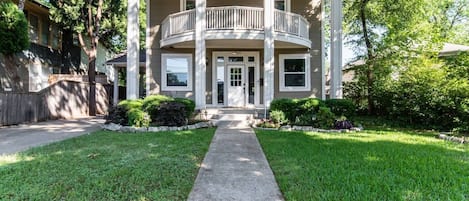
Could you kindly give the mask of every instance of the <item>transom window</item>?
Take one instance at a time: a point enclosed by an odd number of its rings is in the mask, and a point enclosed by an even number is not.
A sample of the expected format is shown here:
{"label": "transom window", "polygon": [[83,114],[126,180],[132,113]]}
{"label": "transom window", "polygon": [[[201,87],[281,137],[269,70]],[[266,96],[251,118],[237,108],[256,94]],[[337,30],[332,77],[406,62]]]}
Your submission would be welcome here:
{"label": "transom window", "polygon": [[282,54],[279,56],[280,70],[280,87],[279,91],[310,91],[310,58],[308,54]]}
{"label": "transom window", "polygon": [[192,91],[192,54],[162,54],[162,90],[166,91],[170,90],[173,91]]}

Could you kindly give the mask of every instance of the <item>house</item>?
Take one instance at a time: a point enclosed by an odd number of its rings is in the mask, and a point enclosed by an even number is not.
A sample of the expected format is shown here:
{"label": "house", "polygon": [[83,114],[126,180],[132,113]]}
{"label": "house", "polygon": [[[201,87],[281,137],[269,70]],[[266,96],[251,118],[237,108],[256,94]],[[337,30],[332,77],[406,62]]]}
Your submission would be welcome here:
{"label": "house", "polygon": [[[147,22],[146,55],[146,94],[161,94],[177,97],[185,97],[195,100],[197,108],[214,107],[268,107],[274,98],[299,98],[310,97],[325,98],[324,85],[325,81],[323,39],[323,6],[321,0],[237,0],[233,1],[219,0],[147,0],[146,6],[148,18]],[[127,98],[138,98],[138,59],[138,37],[134,37],[137,29],[135,21],[137,1],[129,1],[128,54],[128,64],[127,73]]]}
{"label": "house", "polygon": [[[76,38],[71,31],[63,30],[49,19],[49,5],[45,1],[31,0],[26,0],[23,11],[28,21],[29,27],[30,48],[20,53],[14,55],[13,61],[6,60],[4,56],[0,54],[0,91],[36,92],[41,90],[50,85],[50,76],[54,74],[85,74],[88,65],[87,56],[81,49]],[[110,74],[108,68],[105,64],[107,58],[112,56],[106,48],[101,45],[98,47],[97,68],[98,74]],[[66,76],[54,76],[57,78]],[[79,76],[80,78],[85,76]]]}
{"label": "house", "polygon": [[456,55],[460,52],[464,52],[465,51],[469,52],[469,46],[462,45],[449,43],[444,43],[443,49],[439,52],[439,57],[451,56]]}

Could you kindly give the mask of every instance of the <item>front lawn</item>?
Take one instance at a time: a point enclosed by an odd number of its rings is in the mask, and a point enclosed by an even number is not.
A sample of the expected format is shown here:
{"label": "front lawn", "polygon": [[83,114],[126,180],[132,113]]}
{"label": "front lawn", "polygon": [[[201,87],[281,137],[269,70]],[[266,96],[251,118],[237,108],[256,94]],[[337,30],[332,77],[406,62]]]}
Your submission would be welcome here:
{"label": "front lawn", "polygon": [[469,146],[442,141],[421,133],[406,131],[385,131],[375,130],[358,133],[332,134],[257,130],[256,133],[271,166],[281,190],[287,200],[449,200],[469,200]]}
{"label": "front lawn", "polygon": [[204,157],[214,133],[215,129],[202,129],[191,131],[169,132],[137,134],[123,134],[103,131],[38,148],[32,149],[14,156],[0,156],[0,200],[186,200],[196,178],[200,164]]}

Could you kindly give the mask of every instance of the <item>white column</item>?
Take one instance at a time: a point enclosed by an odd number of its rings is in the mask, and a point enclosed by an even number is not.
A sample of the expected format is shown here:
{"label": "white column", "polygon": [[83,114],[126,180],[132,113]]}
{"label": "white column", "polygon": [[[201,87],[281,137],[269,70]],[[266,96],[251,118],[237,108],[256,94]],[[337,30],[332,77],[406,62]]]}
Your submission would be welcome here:
{"label": "white column", "polygon": [[264,46],[264,103],[266,107],[270,107],[270,104],[274,97],[274,48],[275,50],[274,43],[274,0],[264,0],[264,29],[265,33]]}
{"label": "white column", "polygon": [[[149,60],[152,51],[151,50],[151,35],[150,31],[151,31],[150,21],[150,17],[146,17],[146,39],[145,37],[146,43],[146,58],[145,62],[146,74],[146,96],[149,96],[150,94],[150,90],[151,80],[153,75],[152,74],[150,63],[150,58]],[[151,16],[150,13],[150,0],[146,0],[146,16]]]}
{"label": "white column", "polygon": [[113,65],[114,75],[114,80],[113,84],[114,82],[113,91],[114,89],[113,96],[113,104],[114,106],[117,105],[119,100],[118,101],[119,93],[119,88],[118,83],[119,85],[118,74],[118,69],[117,67]]}
{"label": "white column", "polygon": [[340,99],[343,97],[342,84],[342,0],[332,0],[331,11],[331,64],[330,71],[331,69],[330,75],[331,79],[330,84],[330,98],[335,99]]}
{"label": "white column", "polygon": [[127,70],[126,85],[127,85],[126,89],[127,99],[139,99],[139,18],[139,0],[128,0],[128,6],[127,17],[128,21],[127,26]]}
{"label": "white column", "polygon": [[195,43],[195,88],[194,93],[195,91],[195,96],[196,108],[200,109],[205,108],[206,104],[206,99],[205,95],[206,91],[206,47],[205,40],[206,18],[206,0],[196,0],[196,20]]}

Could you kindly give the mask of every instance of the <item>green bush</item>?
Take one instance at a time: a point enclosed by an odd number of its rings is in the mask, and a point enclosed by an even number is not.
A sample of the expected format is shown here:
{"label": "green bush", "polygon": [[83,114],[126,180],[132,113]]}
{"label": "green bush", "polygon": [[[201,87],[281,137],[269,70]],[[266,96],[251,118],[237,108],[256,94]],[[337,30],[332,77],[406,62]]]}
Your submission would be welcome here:
{"label": "green bush", "polygon": [[150,118],[148,114],[140,109],[132,108],[134,109],[130,109],[127,113],[128,119],[128,124],[137,127],[148,127],[150,123]]}
{"label": "green bush", "polygon": [[158,108],[155,119],[153,119],[154,123],[155,123],[160,126],[180,126],[187,125],[188,121],[188,117],[186,115],[188,114],[186,110],[186,105],[180,102],[174,101],[170,101],[166,102],[162,102]]}
{"label": "green bush", "polygon": [[351,117],[355,116],[355,113],[356,109],[355,105],[351,100],[345,99],[329,99],[325,101],[325,105],[329,108],[330,108],[332,113],[339,117],[342,116]]}
{"label": "green bush", "polygon": [[329,129],[333,127],[334,126],[335,116],[328,107],[320,107],[318,112],[316,116],[316,126],[320,128]]}
{"label": "green bush", "polygon": [[303,126],[310,126],[315,125],[315,120],[316,116],[311,113],[305,113],[296,117],[294,124],[294,125]]}
{"label": "green bush", "polygon": [[127,110],[128,111],[126,107],[121,105],[116,105],[118,106],[114,106],[109,109],[109,113],[106,117],[106,123],[111,123],[118,124],[122,125],[127,126],[129,122],[127,114]]}
{"label": "green bush", "polygon": [[174,101],[177,102],[181,103],[185,105],[185,109],[187,113],[186,117],[189,118],[191,118],[193,116],[195,109],[195,102],[193,100],[185,98],[174,98]]}
{"label": "green bush", "polygon": [[118,103],[120,104],[117,105],[125,107],[127,110],[136,109],[140,109],[140,110],[142,109],[143,101],[140,99],[136,99],[138,100],[124,100]]}
{"label": "green bush", "polygon": [[28,23],[25,16],[23,12],[19,10],[15,3],[8,1],[0,1],[0,53],[5,54],[12,54],[27,49],[29,46]]}
{"label": "green bush", "polygon": [[280,125],[282,125],[288,123],[288,120],[285,115],[284,112],[278,110],[274,110],[270,112],[270,119],[271,119],[273,123]]}
{"label": "green bush", "polygon": [[143,101],[142,107],[144,111],[146,111],[150,116],[153,122],[157,117],[157,115],[160,104],[164,102],[171,101],[174,99],[172,98],[167,96],[161,95],[153,95],[146,97]]}
{"label": "green bush", "polygon": [[297,117],[301,116],[304,114],[316,114],[320,107],[324,106],[324,102],[322,100],[314,98],[292,99],[287,99],[283,98],[285,99],[277,99],[273,100],[271,104],[270,109],[272,111],[276,110],[281,111],[285,114],[286,118],[291,122],[295,122],[297,119]]}

